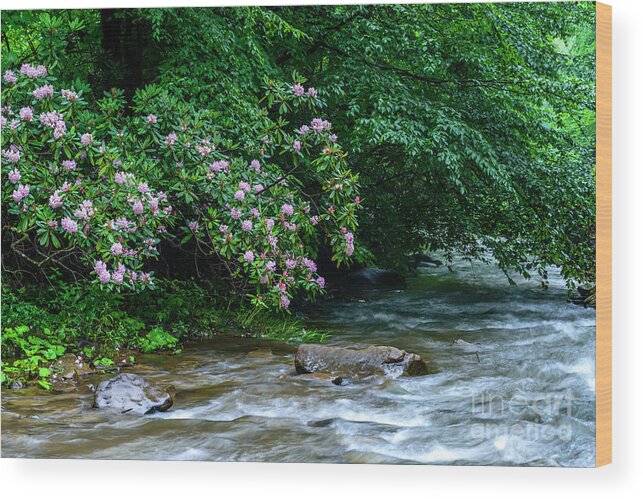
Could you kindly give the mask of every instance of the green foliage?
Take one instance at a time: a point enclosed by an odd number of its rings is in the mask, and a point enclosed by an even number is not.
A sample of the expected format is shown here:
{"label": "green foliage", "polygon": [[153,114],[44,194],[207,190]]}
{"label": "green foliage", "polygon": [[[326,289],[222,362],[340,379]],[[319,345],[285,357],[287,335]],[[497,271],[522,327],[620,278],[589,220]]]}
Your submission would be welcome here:
{"label": "green foliage", "polygon": [[155,326],[142,338],[138,341],[140,350],[145,353],[152,352],[158,350],[171,350],[176,346],[179,340],[167,332],[160,326]]}
{"label": "green foliage", "polygon": [[115,367],[115,359],[123,359],[123,351],[179,353],[182,342],[197,337],[205,337],[216,334],[246,335],[292,342],[324,341],[328,335],[317,331],[308,331],[295,317],[278,315],[264,309],[238,303],[233,294],[213,283],[202,284],[189,280],[159,280],[155,289],[139,294],[114,294],[96,287],[87,282],[75,284],[56,282],[49,288],[36,286],[23,287],[18,290],[8,282],[2,284],[2,355],[1,384],[10,384],[15,381],[36,383],[45,388],[50,388],[50,367],[55,360],[67,352],[73,352],[98,369],[110,369]]}

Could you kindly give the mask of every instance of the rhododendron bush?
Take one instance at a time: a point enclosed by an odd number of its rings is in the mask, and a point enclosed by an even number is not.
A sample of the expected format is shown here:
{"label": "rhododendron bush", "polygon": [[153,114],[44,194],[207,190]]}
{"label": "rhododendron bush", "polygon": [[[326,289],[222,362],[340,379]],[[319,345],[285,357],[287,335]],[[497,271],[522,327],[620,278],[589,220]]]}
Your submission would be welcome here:
{"label": "rhododendron bush", "polygon": [[178,98],[168,87],[153,85],[137,91],[131,106],[127,106],[121,91],[113,90],[94,102],[90,87],[78,81],[70,86],[60,85],[53,72],[40,65],[27,64],[4,72],[2,95],[2,210],[10,229],[10,247],[24,263],[45,274],[57,272],[117,291],[140,291],[153,286],[155,262],[163,251],[177,251],[194,261],[194,272],[201,277],[200,263],[204,261],[239,294],[249,297],[254,305],[286,310],[297,293],[313,297],[324,289],[325,279],[317,273],[316,252],[325,239],[337,264],[351,262],[355,249],[354,234],[360,202],[357,176],[348,169],[346,156],[330,122],[323,117],[324,102],[316,88],[305,87],[305,80],[295,74],[290,84],[267,81],[260,120],[250,125],[256,132],[255,142],[238,144],[217,123],[217,114]]}

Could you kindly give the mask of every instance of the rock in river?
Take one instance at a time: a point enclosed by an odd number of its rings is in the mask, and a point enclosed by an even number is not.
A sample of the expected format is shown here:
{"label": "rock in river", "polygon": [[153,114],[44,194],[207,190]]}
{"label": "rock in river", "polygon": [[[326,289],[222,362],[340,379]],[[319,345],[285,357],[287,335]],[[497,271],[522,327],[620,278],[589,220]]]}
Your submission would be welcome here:
{"label": "rock in river", "polygon": [[149,384],[145,379],[138,375],[129,373],[122,373],[108,380],[101,382],[95,391],[93,407],[112,409],[122,413],[129,412],[137,414],[147,414],[157,411],[165,411],[171,407],[173,403],[172,397],[168,391]]}
{"label": "rock in river", "polygon": [[297,373],[302,374],[314,372],[325,372],[354,375],[384,374],[397,377],[403,374],[410,375],[419,375],[428,374],[427,366],[420,356],[389,346],[372,346],[359,350],[355,350],[311,344],[301,344],[298,349],[295,358],[295,366]]}

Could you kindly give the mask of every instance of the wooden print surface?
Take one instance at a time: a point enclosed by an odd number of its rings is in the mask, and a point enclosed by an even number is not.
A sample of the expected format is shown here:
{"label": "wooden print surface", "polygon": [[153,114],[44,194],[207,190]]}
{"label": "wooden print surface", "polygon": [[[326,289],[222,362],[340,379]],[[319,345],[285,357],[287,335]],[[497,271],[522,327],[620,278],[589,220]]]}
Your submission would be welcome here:
{"label": "wooden print surface", "polygon": [[596,466],[610,463],[612,459],[612,305],[611,280],[612,278],[611,197],[612,184],[611,179],[612,154],[611,145],[611,129],[612,113],[611,102],[612,84],[611,63],[612,43],[611,6],[597,3],[597,45],[597,180],[597,278],[596,399]]}

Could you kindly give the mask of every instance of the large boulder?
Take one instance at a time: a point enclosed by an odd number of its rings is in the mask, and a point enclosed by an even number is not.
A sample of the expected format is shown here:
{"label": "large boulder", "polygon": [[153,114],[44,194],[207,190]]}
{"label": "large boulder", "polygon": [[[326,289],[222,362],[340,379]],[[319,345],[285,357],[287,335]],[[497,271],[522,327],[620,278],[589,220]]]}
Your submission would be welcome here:
{"label": "large boulder", "polygon": [[173,403],[172,397],[168,391],[152,385],[139,375],[128,373],[122,373],[99,384],[94,394],[94,402],[93,407],[103,409],[111,409],[123,413],[147,414],[157,411],[165,411],[171,407]]}
{"label": "large boulder", "polygon": [[303,344],[298,347],[295,357],[295,366],[297,373],[302,374],[317,372],[325,372],[342,375],[359,376],[374,374],[383,374],[396,377],[403,375],[421,375],[428,374],[427,366],[420,356],[389,346],[371,346],[365,349],[357,350],[311,344]]}

